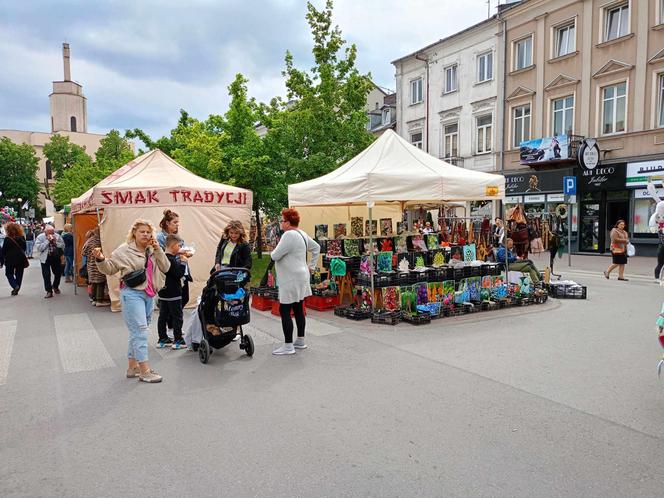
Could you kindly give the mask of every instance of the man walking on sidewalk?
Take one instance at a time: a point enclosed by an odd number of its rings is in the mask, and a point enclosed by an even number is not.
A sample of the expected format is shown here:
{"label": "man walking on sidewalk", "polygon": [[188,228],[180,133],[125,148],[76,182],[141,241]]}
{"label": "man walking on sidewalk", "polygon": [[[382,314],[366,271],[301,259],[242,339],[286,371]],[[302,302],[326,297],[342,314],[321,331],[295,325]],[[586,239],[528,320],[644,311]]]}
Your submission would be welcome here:
{"label": "man walking on sidewalk", "polygon": [[[44,230],[37,238],[35,243],[35,247],[39,254],[39,258],[41,265],[44,286],[46,293],[45,298],[53,298],[53,293],[60,294],[59,285],[63,269],[61,258],[64,254],[65,243],[60,235],[56,233],[53,225],[47,225]],[[53,281],[51,281],[51,271],[53,274]]]}

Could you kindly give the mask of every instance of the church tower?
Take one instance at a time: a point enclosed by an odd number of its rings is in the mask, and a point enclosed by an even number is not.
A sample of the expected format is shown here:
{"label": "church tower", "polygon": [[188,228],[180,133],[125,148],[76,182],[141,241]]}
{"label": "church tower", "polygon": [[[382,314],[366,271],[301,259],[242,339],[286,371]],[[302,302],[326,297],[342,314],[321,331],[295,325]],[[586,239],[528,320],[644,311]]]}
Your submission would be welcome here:
{"label": "church tower", "polygon": [[87,133],[87,101],[83,94],[81,85],[71,80],[70,57],[70,50],[68,42],[63,44],[64,81],[53,81],[53,91],[50,95],[51,132],[68,131],[83,133]]}

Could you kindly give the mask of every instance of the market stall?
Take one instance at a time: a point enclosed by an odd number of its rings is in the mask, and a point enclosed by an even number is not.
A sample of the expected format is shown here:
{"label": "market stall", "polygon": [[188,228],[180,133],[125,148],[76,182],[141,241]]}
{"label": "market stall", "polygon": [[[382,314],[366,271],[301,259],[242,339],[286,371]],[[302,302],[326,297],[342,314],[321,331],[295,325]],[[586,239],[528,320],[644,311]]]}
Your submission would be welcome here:
{"label": "market stall", "polygon": [[[252,203],[252,191],[214,182],[197,176],[186,169],[158,149],[133,160],[100,182],[80,197],[72,200],[72,215],[78,247],[84,234],[80,227],[89,228],[92,216],[97,219],[101,228],[102,249],[107,255],[125,241],[128,229],[136,218],[149,219],[156,227],[162,217],[163,210],[169,208],[177,212],[181,221],[179,234],[189,246],[195,245],[195,255],[189,260],[191,273],[194,280],[190,285],[191,304],[205,284],[214,261],[215,250],[223,229],[231,219],[239,219],[249,233]],[[113,311],[119,309],[118,278],[109,277],[108,282]]]}
{"label": "market stall", "polygon": [[[351,317],[369,317],[371,309],[381,309],[371,317],[378,321],[388,313],[385,323],[395,321],[388,317],[394,313],[415,322],[442,315],[444,307],[447,311],[481,308],[481,301],[495,303],[491,298],[506,297],[510,290],[500,275],[498,266],[478,261],[477,248],[473,235],[478,220],[481,234],[488,226],[488,219],[447,218],[442,205],[452,202],[496,200],[504,199],[506,182],[503,176],[459,168],[429,155],[388,130],[363,152],[334,171],[319,178],[289,186],[289,205],[298,209],[302,219],[301,227],[321,241],[325,251],[323,267],[340,276],[335,283],[344,300],[347,292],[352,302]],[[423,234],[411,232],[403,223],[402,214],[408,206],[439,207],[441,215],[436,232]],[[524,281],[523,292],[518,289],[518,298],[529,292],[528,283]]]}

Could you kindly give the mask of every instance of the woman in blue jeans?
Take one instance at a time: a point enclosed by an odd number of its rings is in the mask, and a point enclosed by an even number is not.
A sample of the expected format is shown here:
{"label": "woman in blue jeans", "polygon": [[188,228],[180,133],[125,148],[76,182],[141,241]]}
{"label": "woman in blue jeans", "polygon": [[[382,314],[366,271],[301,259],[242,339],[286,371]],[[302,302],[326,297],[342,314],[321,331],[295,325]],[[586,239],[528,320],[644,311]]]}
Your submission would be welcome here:
{"label": "woman in blue jeans", "polygon": [[65,266],[64,270],[65,282],[73,282],[73,278],[74,274],[73,272],[74,244],[74,240],[72,232],[73,225],[68,223],[64,225],[64,228],[61,236],[65,244],[64,252],[65,260]]}
{"label": "woman in blue jeans", "polygon": [[[120,295],[123,317],[129,332],[128,349],[128,363],[127,378],[137,378],[141,381],[151,383],[162,382],[162,377],[152,370],[148,362],[148,346],[149,326],[154,307],[153,302],[154,297],[165,282],[165,274],[170,266],[170,262],[156,240],[151,222],[139,219],[134,222],[127,236],[127,241],[116,249],[108,259],[104,256],[100,247],[93,248],[92,255],[96,260],[99,271],[107,275],[121,274],[121,288]],[[142,269],[145,273],[145,280],[130,287],[124,284],[122,278]]]}

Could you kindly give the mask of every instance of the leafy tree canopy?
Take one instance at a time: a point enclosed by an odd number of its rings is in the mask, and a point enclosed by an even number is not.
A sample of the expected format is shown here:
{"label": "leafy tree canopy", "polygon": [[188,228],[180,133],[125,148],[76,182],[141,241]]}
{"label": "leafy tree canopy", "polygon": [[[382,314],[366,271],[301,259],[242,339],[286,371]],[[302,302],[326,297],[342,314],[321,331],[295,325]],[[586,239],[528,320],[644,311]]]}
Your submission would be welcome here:
{"label": "leafy tree canopy", "polygon": [[0,138],[0,172],[0,191],[2,195],[0,203],[9,203],[8,199],[19,199],[27,200],[35,206],[40,187],[37,177],[39,159],[31,146],[27,144],[14,144],[8,137]]}

